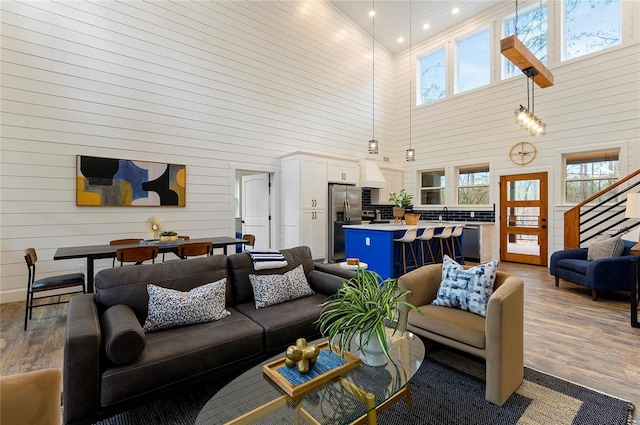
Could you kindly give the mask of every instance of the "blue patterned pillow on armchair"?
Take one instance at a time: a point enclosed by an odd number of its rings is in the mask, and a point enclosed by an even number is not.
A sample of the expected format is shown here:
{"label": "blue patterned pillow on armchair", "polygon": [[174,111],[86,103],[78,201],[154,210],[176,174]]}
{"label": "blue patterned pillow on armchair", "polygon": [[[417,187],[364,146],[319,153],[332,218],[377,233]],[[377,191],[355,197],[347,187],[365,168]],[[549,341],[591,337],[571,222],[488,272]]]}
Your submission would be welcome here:
{"label": "blue patterned pillow on armchair", "polygon": [[488,300],[492,293],[498,265],[498,261],[494,260],[488,263],[466,269],[451,258],[445,255],[443,262],[442,277],[442,281],[438,290],[436,298],[432,304],[440,306],[461,308],[459,309],[471,312],[485,317]]}

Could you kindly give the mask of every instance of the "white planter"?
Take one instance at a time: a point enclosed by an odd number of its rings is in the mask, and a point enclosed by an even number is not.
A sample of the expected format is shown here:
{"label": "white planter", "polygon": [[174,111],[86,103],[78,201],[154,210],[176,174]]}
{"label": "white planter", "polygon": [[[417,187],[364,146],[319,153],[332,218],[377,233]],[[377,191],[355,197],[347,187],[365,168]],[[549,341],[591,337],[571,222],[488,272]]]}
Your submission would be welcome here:
{"label": "white planter", "polygon": [[[388,359],[383,348],[380,343],[377,337],[372,337],[367,344],[360,346],[361,335],[357,334],[352,343],[352,351],[357,353],[360,358],[366,365],[373,366],[383,366],[388,363]],[[391,348],[391,340],[387,334],[386,338],[387,342],[387,347]],[[363,342],[367,340],[368,336],[369,335],[363,334],[362,337]]]}

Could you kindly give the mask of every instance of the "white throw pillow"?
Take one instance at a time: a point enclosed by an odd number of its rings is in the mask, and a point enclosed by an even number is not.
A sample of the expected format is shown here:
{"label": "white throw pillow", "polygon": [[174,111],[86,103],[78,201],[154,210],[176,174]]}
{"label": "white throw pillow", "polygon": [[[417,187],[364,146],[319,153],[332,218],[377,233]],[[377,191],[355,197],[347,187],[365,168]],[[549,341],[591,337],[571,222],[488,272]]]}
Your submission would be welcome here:
{"label": "white throw pillow", "polygon": [[183,292],[150,284],[146,285],[149,296],[148,315],[143,327],[144,332],[148,333],[167,328],[219,320],[230,315],[230,312],[225,309],[226,277],[218,281],[197,287],[187,292]]}
{"label": "white throw pillow", "polygon": [[454,307],[486,317],[486,310],[489,298],[492,294],[495,281],[498,264],[497,260],[466,269],[451,258],[445,255],[443,262],[442,273],[442,281],[438,290],[436,299],[431,303],[439,306]]}
{"label": "white throw pillow", "polygon": [[283,274],[258,275],[250,274],[249,278],[253,289],[256,309],[315,294],[309,285],[305,275],[303,265],[299,266]]}
{"label": "white throw pillow", "polygon": [[620,236],[609,238],[599,238],[593,241],[589,246],[587,252],[587,260],[590,261],[599,259],[616,257],[621,255],[624,250],[624,244],[622,241]]}

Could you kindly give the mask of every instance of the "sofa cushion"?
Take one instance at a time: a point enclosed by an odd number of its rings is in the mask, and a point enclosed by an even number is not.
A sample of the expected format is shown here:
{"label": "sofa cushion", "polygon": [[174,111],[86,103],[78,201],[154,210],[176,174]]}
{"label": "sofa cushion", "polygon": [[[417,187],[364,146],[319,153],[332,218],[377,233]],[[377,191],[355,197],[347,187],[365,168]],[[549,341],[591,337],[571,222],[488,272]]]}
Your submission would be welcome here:
{"label": "sofa cushion", "polygon": [[147,285],[149,297],[148,316],[143,327],[144,331],[148,333],[167,328],[194,324],[222,319],[230,314],[225,308],[226,278],[221,280],[194,288],[188,292],[183,292],[161,287],[151,284]]}
{"label": "sofa cushion", "polygon": [[128,306],[121,304],[110,307],[103,314],[101,321],[103,344],[107,358],[112,362],[116,364],[125,364],[130,362],[137,358],[145,348],[146,342],[146,336],[132,309]]}
{"label": "sofa cushion", "polygon": [[147,343],[144,351],[139,357],[129,364],[107,368],[100,376],[100,405],[106,406],[180,382],[222,368],[233,368],[234,363],[262,355],[264,349],[263,340],[263,329],[257,324],[231,307],[227,307],[232,315],[220,320],[185,327],[173,328],[147,334]]}
{"label": "sofa cushion", "polygon": [[442,280],[433,304],[446,307],[456,307],[482,316],[486,316],[486,309],[489,298],[493,292],[494,285],[498,264],[497,259],[491,262],[466,269],[449,257],[445,255],[442,268]]}
{"label": "sofa cushion", "polygon": [[626,247],[619,236],[611,238],[603,238],[595,240],[589,245],[587,253],[587,260],[591,261],[599,259],[616,257],[621,255]]}
{"label": "sofa cushion", "polygon": [[557,267],[567,269],[582,274],[586,274],[589,265],[589,261],[585,260],[577,259],[562,259],[557,262]]}
{"label": "sofa cushion", "polygon": [[309,340],[320,334],[315,322],[319,317],[321,310],[320,305],[327,297],[320,294],[309,296],[263,308],[257,309],[252,301],[236,306],[238,310],[260,325],[264,330],[265,349],[269,352],[276,350],[284,349],[295,342],[297,338],[304,337]]}
{"label": "sofa cushion", "polygon": [[315,294],[314,293],[307,281],[302,264],[294,269],[281,275],[280,274],[262,275],[248,275],[253,289],[256,309]]}
{"label": "sofa cushion", "polygon": [[408,317],[408,324],[417,328],[425,330],[479,349],[486,349],[485,332],[485,325],[486,319],[478,315],[467,312],[457,309],[438,306],[430,304],[418,307],[422,314],[414,311],[410,311]]}
{"label": "sofa cushion", "polygon": [[252,260],[248,253],[233,254],[228,257],[228,261],[229,265],[228,270],[232,286],[233,304],[237,305],[253,301],[253,290],[249,278],[250,274],[260,275],[265,274],[282,274],[297,267],[302,264],[306,275],[314,269],[314,263],[312,259],[310,248],[306,246],[302,246],[293,248],[280,250],[289,265],[280,269],[265,270],[255,271]]}
{"label": "sofa cushion", "polygon": [[[98,272],[95,277],[96,299],[98,307],[101,313],[112,305],[121,304],[129,305],[135,313],[139,322],[143,324],[148,314],[148,298],[147,285],[151,284],[181,291],[188,291],[196,287],[228,277],[227,268],[227,257],[223,255],[215,255],[210,257],[160,263],[140,265],[135,267],[117,267],[105,269]],[[227,300],[231,300],[230,287],[227,291]]]}

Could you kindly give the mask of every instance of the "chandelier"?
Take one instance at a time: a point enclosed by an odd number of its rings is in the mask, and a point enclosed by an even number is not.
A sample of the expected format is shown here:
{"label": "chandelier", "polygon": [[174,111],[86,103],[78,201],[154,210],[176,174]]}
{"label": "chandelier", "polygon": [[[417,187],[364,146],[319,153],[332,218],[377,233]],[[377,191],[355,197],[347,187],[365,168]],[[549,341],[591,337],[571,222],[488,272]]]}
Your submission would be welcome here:
{"label": "chandelier", "polygon": [[[514,115],[516,124],[526,131],[532,136],[541,136],[546,134],[546,125],[534,112],[534,88],[535,84],[531,83],[531,90],[529,82],[537,72],[534,68],[528,68],[522,71],[527,77],[527,105],[526,109],[522,104],[514,111]],[[529,97],[529,92],[532,95]]]}

